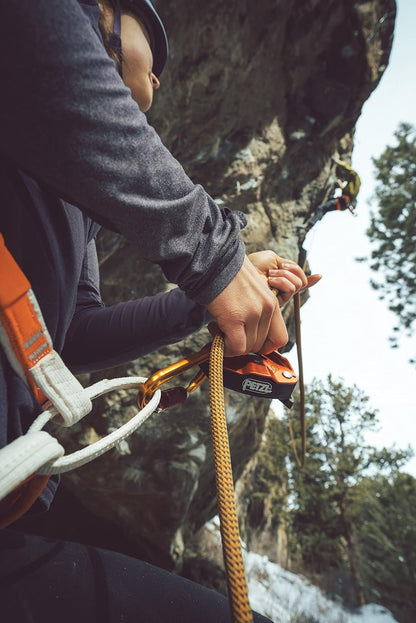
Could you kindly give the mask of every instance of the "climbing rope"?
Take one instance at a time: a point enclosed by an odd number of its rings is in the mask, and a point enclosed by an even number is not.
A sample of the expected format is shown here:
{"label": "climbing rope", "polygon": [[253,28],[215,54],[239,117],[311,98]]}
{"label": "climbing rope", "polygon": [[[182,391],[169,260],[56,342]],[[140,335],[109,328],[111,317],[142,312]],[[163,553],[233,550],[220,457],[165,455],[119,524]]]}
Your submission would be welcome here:
{"label": "climbing rope", "polygon": [[253,619],[248,597],[248,592],[245,574],[234,495],[234,489],[224,398],[223,375],[224,338],[217,334],[212,343],[209,364],[209,381],[211,416],[211,426],[213,443],[216,480],[217,497],[224,562],[226,570],[228,593],[233,623],[252,623]]}
{"label": "climbing rope", "polygon": [[[305,390],[303,368],[302,346],[301,337],[301,320],[300,311],[301,305],[300,294],[298,291],[294,296],[293,300],[294,308],[295,332],[295,338],[297,354],[298,366],[299,396],[300,424],[301,446],[301,457],[299,458],[291,420],[289,412],[287,413],[290,438],[295,459],[301,470],[304,467],[306,454],[306,432],[305,395]],[[302,244],[299,245],[298,264],[305,271],[306,256],[308,254]]]}
{"label": "climbing rope", "polygon": [[306,437],[305,414],[305,392],[303,368],[303,363],[301,339],[300,298],[300,293],[296,293],[294,297],[295,329],[295,336],[297,350],[298,368],[299,393],[300,409],[300,425],[301,447],[301,457],[299,458],[294,434],[291,419],[289,412],[287,412],[289,431],[292,447],[296,462],[301,469],[304,467],[306,454]]}

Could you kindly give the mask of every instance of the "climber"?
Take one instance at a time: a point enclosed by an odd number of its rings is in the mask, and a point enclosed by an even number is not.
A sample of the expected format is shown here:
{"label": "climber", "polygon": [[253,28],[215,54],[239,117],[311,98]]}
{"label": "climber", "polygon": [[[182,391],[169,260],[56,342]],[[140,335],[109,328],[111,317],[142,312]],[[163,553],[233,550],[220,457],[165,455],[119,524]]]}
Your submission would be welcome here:
{"label": "climber", "polygon": [[309,221],[304,231],[306,233],[329,212],[338,210],[343,211],[348,209],[355,216],[355,211],[357,196],[359,192],[361,183],[358,173],[351,168],[347,163],[334,157],[333,160],[337,165],[341,179],[337,179],[336,190],[340,191],[340,195],[333,197],[323,204],[318,207]]}
{"label": "climber", "polygon": [[[0,226],[6,245],[32,284],[55,348],[74,372],[97,370],[123,363],[187,336],[213,318],[225,335],[227,354],[236,355],[251,351],[267,352],[283,344],[288,337],[279,307],[294,293],[316,283],[295,264],[267,251],[248,258],[238,231],[246,224],[241,214],[220,209],[201,187],[192,183],[149,125],[143,113],[150,107],[169,53],[164,26],[149,0],[121,0],[121,15],[116,2],[88,0],[10,0],[3,10],[0,31],[3,96],[1,102],[2,145],[0,167],[2,204]],[[229,621],[228,602],[219,595],[131,558],[71,543],[61,543],[10,530],[0,532],[0,589],[3,616],[13,622],[58,620],[63,623],[77,621]],[[168,279],[180,286],[167,293],[106,308],[100,299],[95,238],[100,224],[124,235],[143,257],[161,266]],[[0,350],[0,447],[5,445],[26,431],[41,409]],[[33,513],[49,508],[58,483],[52,478],[33,508]],[[278,300],[270,293],[269,285],[279,290]],[[267,620],[256,614],[255,621]]]}

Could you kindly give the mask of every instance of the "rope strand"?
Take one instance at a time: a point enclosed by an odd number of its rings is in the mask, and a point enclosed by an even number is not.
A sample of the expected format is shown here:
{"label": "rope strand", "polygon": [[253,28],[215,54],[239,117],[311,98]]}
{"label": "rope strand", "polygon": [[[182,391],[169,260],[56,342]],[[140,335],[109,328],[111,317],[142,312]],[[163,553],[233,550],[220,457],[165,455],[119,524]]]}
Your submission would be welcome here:
{"label": "rope strand", "polygon": [[234,495],[234,488],[224,400],[223,381],[224,338],[218,334],[213,341],[210,356],[209,382],[211,414],[211,425],[213,442],[216,477],[217,499],[224,560],[226,569],[228,592],[232,616],[234,623],[253,623],[252,611],[249,603],[237,516]]}

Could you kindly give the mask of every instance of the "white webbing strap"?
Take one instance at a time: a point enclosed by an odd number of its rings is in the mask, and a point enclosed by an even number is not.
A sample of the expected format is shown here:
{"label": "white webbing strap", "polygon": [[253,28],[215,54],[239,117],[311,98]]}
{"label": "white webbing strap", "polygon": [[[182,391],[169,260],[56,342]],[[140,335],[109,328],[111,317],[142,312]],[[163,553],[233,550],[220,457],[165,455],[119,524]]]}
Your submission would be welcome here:
{"label": "white webbing strap", "polygon": [[[33,365],[27,369],[26,375],[21,364],[16,356],[8,332],[0,319],[0,342],[12,367],[21,378],[27,383],[27,374],[30,374],[37,389],[41,391],[45,398],[50,401],[60,413],[60,423],[65,426],[71,426],[91,411],[92,407],[90,399],[82,386],[73,374],[68,369],[57,352],[51,348]],[[46,341],[47,332],[44,336]],[[39,321],[42,318],[38,316]]]}
{"label": "white webbing strap", "polygon": [[[4,498],[29,477],[35,474],[49,475],[63,473],[81,466],[100,456],[115,446],[141,426],[157,408],[160,401],[161,391],[157,390],[147,405],[121,427],[94,443],[65,457],[65,450],[55,438],[41,428],[57,415],[57,410],[53,407],[41,413],[34,422],[26,434],[18,438],[0,450],[0,501]],[[110,380],[105,379],[86,389],[89,399],[93,399],[108,392],[120,389],[137,389],[148,379],[141,377],[127,377]]]}
{"label": "white webbing strap", "polygon": [[0,500],[3,499],[24,481],[38,471],[42,465],[56,459],[64,454],[64,449],[55,438],[45,431],[37,431],[18,438],[0,450]]}
{"label": "white webbing strap", "polygon": [[57,414],[56,418],[60,424],[68,427],[74,424],[91,411],[92,404],[88,394],[76,378],[65,365],[61,358],[56,351],[52,350],[35,365],[30,370],[31,375],[39,388],[49,400],[56,410]]}
{"label": "white webbing strap", "polygon": [[66,366],[57,352],[53,350],[52,341],[43,318],[41,310],[33,292],[30,288],[27,294],[39,321],[45,338],[51,350],[44,355],[32,359],[33,366],[29,368],[29,372],[38,388],[59,412],[59,423],[65,426],[71,426],[91,411],[92,403],[86,391],[77,379]]}
{"label": "white webbing strap", "polygon": [[[146,406],[119,428],[90,445],[69,455],[51,460],[38,468],[36,473],[49,475],[63,473],[81,466],[95,459],[112,448],[139,428],[157,408],[160,401],[161,391],[157,390]],[[148,379],[141,377],[126,377],[109,380],[105,379],[85,389],[91,399],[93,399],[108,392],[120,389],[137,389]],[[27,435],[31,435],[43,428],[47,422],[56,416],[57,412],[54,407],[39,415],[30,428]]]}

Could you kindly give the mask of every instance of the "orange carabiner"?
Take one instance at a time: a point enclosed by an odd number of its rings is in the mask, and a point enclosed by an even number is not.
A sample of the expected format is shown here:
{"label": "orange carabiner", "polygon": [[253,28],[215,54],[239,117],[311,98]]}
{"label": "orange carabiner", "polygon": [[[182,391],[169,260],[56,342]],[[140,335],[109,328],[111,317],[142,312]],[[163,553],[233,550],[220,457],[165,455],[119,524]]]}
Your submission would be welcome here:
{"label": "orange carabiner", "polygon": [[[137,404],[141,410],[149,401],[156,391],[163,384],[169,381],[195,366],[209,359],[211,344],[207,343],[201,350],[186,357],[152,374],[140,388],[137,398]],[[188,395],[199,387],[206,378],[206,375],[200,370],[186,388],[180,387],[164,390],[159,405],[159,409],[165,409],[185,401]]]}
{"label": "orange carabiner", "polygon": [[[289,361],[277,351],[264,355],[252,353],[238,357],[224,357],[223,379],[224,387],[244,394],[272,399],[278,399],[289,408],[293,405],[291,395],[298,380]],[[189,384],[187,388],[179,387],[163,390],[159,406],[159,411],[184,402],[190,394],[198,388],[209,374],[208,362],[212,343],[208,343],[199,351],[154,373],[141,387],[137,399],[138,407],[143,408],[161,385],[193,367],[199,365],[200,371]]]}

